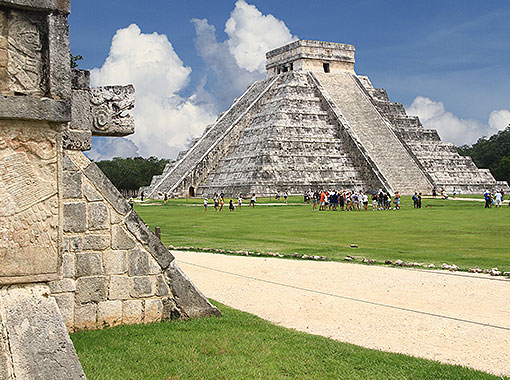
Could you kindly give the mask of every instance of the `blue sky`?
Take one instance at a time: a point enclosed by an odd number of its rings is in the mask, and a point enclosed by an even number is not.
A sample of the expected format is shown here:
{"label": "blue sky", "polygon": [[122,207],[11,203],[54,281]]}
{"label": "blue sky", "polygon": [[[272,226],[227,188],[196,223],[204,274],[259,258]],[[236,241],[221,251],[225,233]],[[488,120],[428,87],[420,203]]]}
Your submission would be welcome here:
{"label": "blue sky", "polygon": [[[245,51],[246,46],[269,46],[295,38],[312,39],[355,44],[356,48],[356,72],[370,77],[375,86],[386,88],[391,100],[403,103],[409,111],[420,116],[426,127],[436,127],[443,138],[457,144],[474,142],[479,136],[492,134],[510,121],[510,6],[509,0],[473,1],[385,1],[381,0],[339,1],[242,0],[238,1],[171,0],[123,1],[73,0],[70,19],[71,47],[73,54],[80,54],[85,58],[79,65],[85,69],[97,69],[92,80],[97,84],[105,84],[110,80],[132,82],[139,88],[135,115],[138,133],[127,141],[95,140],[92,158],[98,159],[113,155],[151,154],[172,157],[221,112],[229,106],[234,96],[239,96],[248,83],[264,76],[262,71],[251,68],[249,62],[258,62],[261,53]],[[165,139],[154,143],[154,153],[148,143],[156,135]],[[111,40],[119,30],[125,30],[118,38],[115,50]],[[230,20],[230,32],[224,32]],[[110,56],[111,62],[105,66],[105,60]]]}

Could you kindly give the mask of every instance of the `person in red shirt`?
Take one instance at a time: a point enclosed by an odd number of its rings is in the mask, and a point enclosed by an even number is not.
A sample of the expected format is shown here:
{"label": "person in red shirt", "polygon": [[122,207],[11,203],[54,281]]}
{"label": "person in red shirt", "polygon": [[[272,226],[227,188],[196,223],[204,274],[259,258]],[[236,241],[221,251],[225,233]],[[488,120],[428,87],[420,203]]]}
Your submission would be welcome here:
{"label": "person in red shirt", "polygon": [[325,201],[326,195],[324,191],[321,191],[320,196],[320,204],[319,211],[324,210],[325,205]]}

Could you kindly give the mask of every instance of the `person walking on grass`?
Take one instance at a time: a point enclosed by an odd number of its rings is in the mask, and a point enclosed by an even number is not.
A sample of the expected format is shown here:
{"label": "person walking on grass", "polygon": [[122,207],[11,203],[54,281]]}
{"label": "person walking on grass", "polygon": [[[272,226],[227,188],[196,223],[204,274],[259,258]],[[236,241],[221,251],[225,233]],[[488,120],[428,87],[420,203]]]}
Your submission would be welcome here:
{"label": "person walking on grass", "polygon": [[168,194],[166,193],[164,193],[164,204],[166,205],[168,202]]}
{"label": "person walking on grass", "polygon": [[488,189],[484,193],[485,204],[485,208],[491,208],[491,195]]}
{"label": "person walking on grass", "polygon": [[313,197],[313,206],[312,211],[317,211],[317,205],[319,201],[319,197],[317,192],[314,192]]}
{"label": "person walking on grass", "polygon": [[220,197],[220,207],[219,211],[222,211],[223,210],[224,202],[224,197],[222,197],[224,196]]}
{"label": "person walking on grass", "polygon": [[219,201],[218,194],[216,193],[214,193],[213,199],[214,203],[214,207],[217,213],[219,205]]}
{"label": "person walking on grass", "polygon": [[284,195],[284,202],[287,203],[288,193],[289,192],[285,191],[283,197]]}
{"label": "person walking on grass", "polygon": [[363,206],[365,211],[367,211],[368,207],[368,194],[367,196],[366,192],[362,192],[361,195],[362,193],[362,200]]}
{"label": "person walking on grass", "polygon": [[400,208],[400,195],[398,191],[395,193],[394,200],[395,206],[395,210],[399,210]]}
{"label": "person walking on grass", "polygon": [[320,202],[319,211],[323,211],[325,209],[325,205],[326,193],[323,191],[321,191],[320,196]]}
{"label": "person walking on grass", "polygon": [[243,200],[241,193],[240,193],[238,197],[238,208],[241,208],[242,204],[242,200]]}
{"label": "person walking on grass", "polygon": [[208,199],[206,198],[204,198],[204,210],[206,213],[208,204]]}
{"label": "person walking on grass", "polygon": [[494,196],[495,207],[498,208],[498,207],[501,208],[502,202],[502,195],[500,191],[497,191],[495,195]]}
{"label": "person walking on grass", "polygon": [[230,198],[229,207],[230,212],[234,211],[234,206],[232,198],[231,200]]}
{"label": "person walking on grass", "polygon": [[250,206],[254,208],[256,201],[256,197],[255,193],[253,193],[250,201]]}

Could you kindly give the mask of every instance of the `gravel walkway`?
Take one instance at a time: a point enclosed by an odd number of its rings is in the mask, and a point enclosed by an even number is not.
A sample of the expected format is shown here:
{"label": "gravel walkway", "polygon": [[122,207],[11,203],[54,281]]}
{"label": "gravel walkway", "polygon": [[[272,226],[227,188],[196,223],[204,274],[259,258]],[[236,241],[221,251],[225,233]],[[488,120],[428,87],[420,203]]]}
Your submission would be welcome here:
{"label": "gravel walkway", "polygon": [[499,375],[510,375],[510,281],[481,275],[435,271],[422,271],[344,263],[304,261],[231,256],[214,254],[172,251],[182,269],[206,296],[237,309],[254,314],[279,325],[375,349],[402,353],[453,364],[463,365]]}

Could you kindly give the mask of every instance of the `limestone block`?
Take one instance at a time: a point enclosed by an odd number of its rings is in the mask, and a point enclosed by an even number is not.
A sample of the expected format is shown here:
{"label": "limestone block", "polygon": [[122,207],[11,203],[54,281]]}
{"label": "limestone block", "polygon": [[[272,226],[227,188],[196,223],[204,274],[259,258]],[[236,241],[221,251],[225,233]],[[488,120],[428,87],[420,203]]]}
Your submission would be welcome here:
{"label": "limestone block", "polygon": [[113,207],[117,212],[125,216],[131,209],[128,203],[120,193],[104,174],[95,163],[90,163],[84,171],[85,176],[93,183],[102,195]]}
{"label": "limestone block", "polygon": [[62,166],[64,171],[77,171],[78,169],[78,168],[72,161],[69,157],[69,156],[65,154],[63,155]]}
{"label": "limestone block", "polygon": [[132,286],[130,294],[133,298],[138,298],[152,296],[155,294],[156,279],[152,276],[144,276],[142,277],[132,277]]}
{"label": "limestone block", "polygon": [[54,297],[48,297],[49,289],[46,285],[27,285],[17,287],[1,288],[0,307],[0,325],[4,325],[8,335],[10,352],[12,356],[12,367],[15,379],[50,379],[54,380],[85,379],[85,377]]}
{"label": "limestone block", "polygon": [[143,320],[143,300],[128,300],[123,302],[123,311],[122,309],[123,314],[122,318],[123,318],[122,322],[125,324],[132,324],[141,323]]}
{"label": "limestone block", "polygon": [[81,252],[83,248],[83,241],[81,236],[72,236],[74,237],[69,237],[69,248],[70,252]]}
{"label": "limestone block", "polygon": [[112,249],[130,249],[134,247],[136,243],[134,239],[130,235],[121,225],[112,225]]}
{"label": "limestone block", "polygon": [[74,326],[74,293],[63,293],[59,294],[52,294],[56,301],[65,324],[68,330],[72,330]]}
{"label": "limestone block", "polygon": [[69,53],[70,49],[69,34],[69,29],[67,15],[57,12],[47,15],[48,31],[51,37],[48,39],[49,45],[49,56],[48,58],[51,63],[49,66],[49,83],[51,96],[56,98],[67,99],[71,99],[71,68],[69,62]]}
{"label": "limestone block", "polygon": [[76,304],[82,304],[90,302],[100,302],[106,300],[108,291],[108,283],[106,277],[97,276],[95,277],[89,277],[79,278],[76,282]]}
{"label": "limestone block", "polygon": [[64,279],[49,282],[50,292],[51,290],[52,295],[58,293],[75,292],[76,288],[75,280],[68,278],[62,278]]}
{"label": "limestone block", "polygon": [[0,120],[0,160],[2,169],[0,173],[0,283],[10,283],[52,280],[58,278],[59,272],[60,239],[59,216],[61,209],[58,191],[58,172],[60,157],[60,151],[58,145],[58,130],[48,125],[42,126],[38,123],[9,120]]}
{"label": "limestone block", "polygon": [[126,276],[111,276],[110,278],[109,293],[108,298],[111,300],[125,300],[131,298],[130,294],[130,290],[132,285],[132,282],[130,278]]}
{"label": "limestone block", "polygon": [[178,319],[181,318],[181,314],[173,298],[169,297],[166,297],[162,299],[163,309],[162,316],[162,320]]}
{"label": "limestone block", "polygon": [[101,253],[95,252],[90,252],[86,253],[80,253],[76,254],[76,276],[79,277],[92,276],[102,274],[104,273],[102,263],[102,257]]}
{"label": "limestone block", "polygon": [[141,218],[137,215],[134,209],[126,218],[125,222],[128,229],[141,243],[147,246],[151,254],[162,268],[167,268],[174,259],[173,255],[168,250],[164,245],[146,225]]}
{"label": "limestone block", "polygon": [[17,5],[30,8],[42,10],[57,10],[67,14],[70,12],[70,0],[2,0],[2,2],[9,4]]}
{"label": "limestone block", "polygon": [[85,235],[83,247],[84,250],[91,250],[102,251],[110,247],[111,244],[110,239],[110,235],[109,235],[90,234],[92,235]]}
{"label": "limestone block", "polygon": [[85,329],[96,329],[97,311],[97,304],[91,303],[82,305],[78,304],[75,305],[74,314],[74,327],[76,330]]}
{"label": "limestone block", "polygon": [[126,251],[120,250],[110,250],[103,252],[103,263],[105,274],[109,275],[116,274],[123,274],[127,272],[128,263],[126,257]]}
{"label": "limestone block", "polygon": [[86,90],[90,89],[90,71],[78,69],[73,69],[72,72],[72,89],[75,90]]}
{"label": "limestone block", "polygon": [[162,273],[162,269],[156,261],[151,255],[148,255],[149,267],[149,274],[156,274],[154,275],[160,274]]}
{"label": "limestone block", "polygon": [[167,296],[170,292],[168,285],[165,280],[163,275],[159,275],[155,278],[157,278],[157,286],[156,295],[159,296]]}
{"label": "limestone block", "polygon": [[161,300],[159,299],[147,299],[149,300],[145,300],[145,308],[144,323],[151,323],[159,321],[162,319],[163,311],[163,305]]}
{"label": "limestone block", "polygon": [[57,122],[66,122],[70,121],[70,105],[69,101],[54,100],[46,98],[44,99],[36,98],[28,96],[26,97],[22,97],[0,96],[0,119],[18,119],[42,121]]}
{"label": "limestone block", "polygon": [[111,210],[110,216],[111,218],[111,223],[114,224],[118,224],[123,222],[124,220],[124,216],[120,214],[114,210]]}
{"label": "limestone block", "polygon": [[78,203],[65,203],[64,206],[63,213],[64,219],[63,228],[65,232],[84,232],[86,229],[86,220],[84,216],[86,215],[86,205],[83,201]]}
{"label": "limestone block", "polygon": [[83,187],[83,189],[84,195],[87,201],[91,202],[98,201],[103,201],[103,197],[90,185],[91,184],[85,183]]}
{"label": "limestone block", "polygon": [[80,172],[64,172],[62,181],[63,189],[63,198],[82,198],[82,176]]}
{"label": "limestone block", "polygon": [[106,229],[110,226],[109,221],[108,210],[106,206],[103,202],[93,202],[88,204],[88,228],[91,230],[95,230]]}
{"label": "limestone block", "polygon": [[64,253],[62,257],[62,269],[63,277],[66,278],[74,278],[76,273],[75,266],[75,254],[69,253]]}
{"label": "limestone block", "polygon": [[120,324],[122,321],[122,301],[106,301],[98,303],[97,316],[97,320],[98,326],[114,326]]}
{"label": "limestone block", "polygon": [[13,379],[13,366],[11,354],[9,346],[7,331],[2,315],[0,315],[0,379]]}
{"label": "limestone block", "polygon": [[221,314],[218,309],[211,304],[207,299],[193,284],[190,280],[181,270],[174,261],[165,272],[165,278],[167,283],[172,284],[172,293],[177,301],[177,305],[179,309],[183,314],[182,317],[191,317],[214,316],[212,315],[220,316]]}
{"label": "limestone block", "polygon": [[146,251],[139,249],[134,249],[129,251],[129,256],[128,260],[129,264],[129,271],[128,269],[129,276],[141,276],[150,274],[149,261],[148,253]]}

